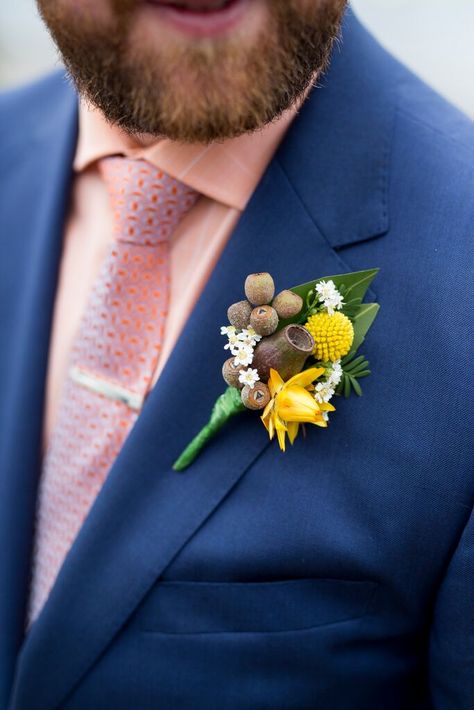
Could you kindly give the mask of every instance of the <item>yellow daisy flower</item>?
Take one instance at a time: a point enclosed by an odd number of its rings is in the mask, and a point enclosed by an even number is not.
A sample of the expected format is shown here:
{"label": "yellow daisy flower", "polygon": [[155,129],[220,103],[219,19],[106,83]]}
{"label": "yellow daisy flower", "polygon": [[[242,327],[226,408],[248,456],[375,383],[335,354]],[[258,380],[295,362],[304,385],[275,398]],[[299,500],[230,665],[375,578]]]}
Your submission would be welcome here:
{"label": "yellow daisy flower", "polygon": [[272,399],[265,409],[261,418],[272,440],[276,432],[281,451],[285,451],[287,434],[292,445],[296,438],[301,423],[311,423],[321,427],[328,427],[323,415],[324,412],[334,411],[335,407],[328,403],[319,403],[311,393],[314,389],[313,382],[325,372],[325,368],[310,368],[290,378],[286,384],[275,369],[271,369],[268,385]]}

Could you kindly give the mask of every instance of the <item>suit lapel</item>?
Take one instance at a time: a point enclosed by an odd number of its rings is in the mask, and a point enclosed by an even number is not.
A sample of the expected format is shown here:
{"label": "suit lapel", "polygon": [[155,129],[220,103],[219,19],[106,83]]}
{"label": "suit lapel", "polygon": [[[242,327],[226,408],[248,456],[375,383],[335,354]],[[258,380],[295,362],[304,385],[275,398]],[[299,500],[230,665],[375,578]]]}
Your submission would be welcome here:
{"label": "suit lapel", "polygon": [[[324,90],[314,92],[261,182],[210,279],[170,359],[114,465],[58,576],[57,582],[41,614],[33,626],[19,656],[12,705],[19,708],[54,707],[61,703],[101,654],[159,576],[234,487],[268,444],[265,432],[257,416],[245,412],[228,425],[187,471],[178,475],[170,469],[178,454],[203,424],[217,395],[224,389],[219,373],[225,356],[218,326],[226,322],[227,304],[242,298],[242,281],[250,271],[271,271],[280,289],[320,276],[351,270],[329,244],[350,243],[384,233],[387,222],[377,218],[386,214],[383,154],[394,108],[381,113],[370,129],[380,135],[367,154],[358,151],[359,105],[363,99],[354,88],[354,106],[345,104],[347,93],[340,75],[356,58],[338,59],[333,80],[330,72],[325,83],[336,82],[342,94],[340,106],[333,94],[325,97]],[[352,153],[342,161],[337,116],[353,114],[354,132],[348,122],[344,146]],[[341,189],[331,196],[320,166],[314,164],[314,151],[324,167],[341,158],[341,165],[332,168],[331,181],[336,180]],[[347,205],[356,206],[351,191],[353,181],[359,203],[352,214]],[[326,131],[318,138],[318,124]],[[321,194],[316,176],[322,178]],[[324,224],[324,235],[316,225]],[[341,235],[334,232],[336,222]]]}
{"label": "suit lapel", "polygon": [[[0,576],[2,582],[0,610],[0,680],[0,705],[4,708],[16,655],[22,639],[24,627],[24,611],[30,572],[30,555],[41,444],[43,406],[50,331],[60,252],[64,214],[68,201],[72,155],[75,148],[77,101],[71,90],[55,106],[56,122],[36,126],[22,134],[21,117],[17,127],[23,146],[8,144],[9,154],[3,153],[1,160],[2,182],[2,230],[11,240],[11,245],[2,256],[2,286],[12,281],[7,302],[2,302],[2,310],[12,323],[7,352],[1,355],[3,380],[0,413]],[[57,125],[66,126],[65,130],[57,132]]]}

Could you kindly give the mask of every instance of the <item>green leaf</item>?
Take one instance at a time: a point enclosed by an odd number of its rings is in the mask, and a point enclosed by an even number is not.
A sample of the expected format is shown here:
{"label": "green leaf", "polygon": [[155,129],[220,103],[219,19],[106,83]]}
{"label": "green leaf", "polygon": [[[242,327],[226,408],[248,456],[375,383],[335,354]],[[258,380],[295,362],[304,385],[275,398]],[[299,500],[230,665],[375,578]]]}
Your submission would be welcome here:
{"label": "green leaf", "polygon": [[349,377],[345,375],[344,380],[344,396],[348,399],[351,393],[351,382]]}
{"label": "green leaf", "polygon": [[368,366],[369,365],[367,361],[364,361],[360,366],[353,368],[351,368],[348,374],[358,377],[360,376],[360,373],[369,371],[368,372],[370,373]]}
{"label": "green leaf", "polygon": [[361,365],[365,363],[366,363],[365,357],[361,355],[351,360],[350,356],[343,364],[345,365],[344,367],[344,371],[349,372],[351,372]]}
{"label": "green leaf", "polygon": [[364,358],[362,362],[354,366],[351,362],[350,367],[345,368],[348,373],[352,375],[357,374],[368,369],[369,369],[369,365],[368,361]]}
{"label": "green leaf", "polygon": [[354,333],[354,340],[349,355],[355,354],[363,342],[367,333],[374,321],[376,317],[380,307],[377,303],[370,303],[368,304],[362,304],[358,312],[353,321]]}
{"label": "green leaf", "polygon": [[322,277],[310,282],[291,288],[291,290],[301,296],[305,300],[308,293],[311,289],[315,289],[316,284],[322,281],[332,280],[338,289],[344,285],[344,300],[346,301],[358,298],[363,299],[370,285],[380,269],[376,268],[368,270],[332,276]]}
{"label": "green leaf", "polygon": [[361,304],[361,298],[355,298],[348,301],[344,300],[344,304],[341,312],[349,318],[353,320],[355,316],[358,312],[360,308]]}
{"label": "green leaf", "polygon": [[349,353],[341,359],[341,366],[343,367],[351,361],[354,356],[354,355]]}
{"label": "green leaf", "polygon": [[370,375],[369,363],[363,355],[357,356],[353,354],[345,356],[341,361],[341,364],[343,372],[341,380],[336,389],[336,394],[340,395],[344,394],[347,399],[353,390],[357,396],[362,396],[362,389],[358,381],[361,378]]}
{"label": "green leaf", "polygon": [[362,396],[362,390],[356,378],[352,376],[349,376],[350,381],[353,389],[358,396]]}
{"label": "green leaf", "polygon": [[304,324],[311,309],[311,304],[314,299],[314,292],[316,285],[322,281],[332,280],[337,288],[341,290],[344,300],[344,305],[343,312],[354,322],[362,307],[361,303],[370,285],[380,269],[374,269],[331,276],[322,277],[307,283],[291,288],[291,290],[301,296],[305,304],[303,310],[296,318],[292,318],[280,321],[278,328],[280,330],[290,323],[299,323]]}

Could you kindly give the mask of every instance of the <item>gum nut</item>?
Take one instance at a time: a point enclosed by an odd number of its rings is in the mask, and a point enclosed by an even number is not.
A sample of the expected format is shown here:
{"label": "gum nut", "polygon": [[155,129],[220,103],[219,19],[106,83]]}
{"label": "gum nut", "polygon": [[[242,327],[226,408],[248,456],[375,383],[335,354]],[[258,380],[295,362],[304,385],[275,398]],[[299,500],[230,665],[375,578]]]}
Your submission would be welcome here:
{"label": "gum nut", "polygon": [[255,306],[269,304],[272,300],[275,293],[275,287],[273,279],[269,273],[257,273],[247,276],[245,283],[245,294],[249,302]]}
{"label": "gum nut", "polygon": [[228,385],[236,388],[241,389],[243,385],[239,381],[239,375],[242,369],[243,369],[241,365],[235,365],[235,359],[236,358],[232,357],[225,361],[222,370],[222,374],[225,381]]}
{"label": "gum nut", "polygon": [[252,311],[252,307],[248,301],[244,300],[233,304],[228,309],[227,313],[230,324],[240,330],[247,328],[250,322],[250,316]]}
{"label": "gum nut", "polygon": [[269,402],[271,397],[269,389],[267,385],[261,382],[257,382],[252,389],[248,384],[244,387],[241,393],[241,398],[243,403],[248,409],[257,410],[264,409]]}
{"label": "gum nut", "polygon": [[279,321],[277,312],[273,307],[264,305],[265,306],[259,306],[253,309],[250,318],[250,325],[256,332],[258,334],[262,336],[268,336],[272,334],[276,331]]}
{"label": "gum nut", "polygon": [[303,305],[303,299],[297,294],[289,290],[284,290],[275,297],[272,304],[280,318],[285,319],[294,317],[301,312]]}

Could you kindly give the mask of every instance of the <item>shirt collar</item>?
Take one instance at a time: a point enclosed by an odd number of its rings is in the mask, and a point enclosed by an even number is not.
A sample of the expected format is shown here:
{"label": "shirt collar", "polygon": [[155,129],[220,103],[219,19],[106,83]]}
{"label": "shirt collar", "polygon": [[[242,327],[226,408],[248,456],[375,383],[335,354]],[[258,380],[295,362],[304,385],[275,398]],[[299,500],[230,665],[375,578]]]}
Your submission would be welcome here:
{"label": "shirt collar", "polygon": [[129,157],[146,159],[173,177],[182,181],[202,194],[241,211],[246,205],[297,111],[295,107],[290,108],[277,120],[258,131],[221,142],[212,143],[208,145],[178,143],[164,138],[151,145],[144,147],[118,127],[109,124],[99,110],[81,101],[79,109],[79,135],[73,169],[80,173],[99,159],[114,154],[121,154]]}

